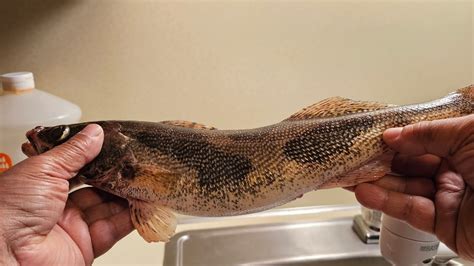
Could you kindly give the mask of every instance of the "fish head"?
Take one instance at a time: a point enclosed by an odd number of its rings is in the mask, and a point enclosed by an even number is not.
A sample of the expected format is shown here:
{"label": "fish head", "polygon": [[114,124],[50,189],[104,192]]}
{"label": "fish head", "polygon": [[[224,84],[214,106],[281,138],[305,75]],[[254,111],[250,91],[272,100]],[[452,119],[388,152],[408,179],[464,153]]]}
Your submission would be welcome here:
{"label": "fish head", "polygon": [[[86,165],[78,172],[76,180],[81,181],[78,183],[85,183],[119,196],[126,197],[126,191],[133,179],[135,172],[136,159],[129,145],[131,139],[120,132],[120,125],[106,122],[100,124],[104,131],[104,139],[101,151],[96,158]],[[27,132],[26,135],[28,142],[22,145],[23,153],[30,157],[41,154],[65,142],[86,127],[88,123],[80,123],[82,124],[61,125],[50,127],[45,127],[39,126]]]}
{"label": "fish head", "polygon": [[22,149],[23,153],[29,157],[43,153],[51,149],[56,146],[61,144],[65,142],[84,128],[87,124],[75,124],[73,125],[61,125],[49,127],[38,126],[33,129],[28,131],[26,135],[28,142],[22,145]]}
{"label": "fish head", "polygon": [[137,160],[131,147],[133,140],[120,132],[117,128],[106,125],[102,125],[104,132],[104,140],[102,148],[98,156],[79,171],[78,176],[82,182],[122,197],[130,198],[129,188],[133,183],[137,166]]}

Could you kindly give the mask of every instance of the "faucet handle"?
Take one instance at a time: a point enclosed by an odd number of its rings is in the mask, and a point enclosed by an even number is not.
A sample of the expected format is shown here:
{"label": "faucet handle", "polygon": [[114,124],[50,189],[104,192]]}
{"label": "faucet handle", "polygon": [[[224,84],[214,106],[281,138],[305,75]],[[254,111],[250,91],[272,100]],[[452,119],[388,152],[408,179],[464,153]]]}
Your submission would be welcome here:
{"label": "faucet handle", "polygon": [[372,210],[368,208],[361,206],[361,214],[354,216],[353,221],[353,225],[352,227],[354,231],[363,242],[369,244],[378,244],[379,242],[380,231],[381,223],[381,219],[382,213],[379,211]]}

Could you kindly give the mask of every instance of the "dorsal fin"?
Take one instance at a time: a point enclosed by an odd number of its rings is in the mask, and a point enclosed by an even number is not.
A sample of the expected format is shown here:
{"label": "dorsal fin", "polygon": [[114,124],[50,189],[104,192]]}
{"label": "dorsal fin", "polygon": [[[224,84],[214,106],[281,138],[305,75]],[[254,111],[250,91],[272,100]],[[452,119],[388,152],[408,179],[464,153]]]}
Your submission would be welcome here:
{"label": "dorsal fin", "polygon": [[161,121],[161,123],[171,125],[183,127],[187,128],[200,129],[212,130],[216,130],[217,128],[194,122],[187,121],[183,120],[170,120],[168,121]]}
{"label": "dorsal fin", "polygon": [[394,106],[394,105],[363,101],[355,101],[350,99],[339,97],[332,97],[323,100],[307,107],[292,115],[283,121],[299,120],[334,117],[356,113],[378,110]]}

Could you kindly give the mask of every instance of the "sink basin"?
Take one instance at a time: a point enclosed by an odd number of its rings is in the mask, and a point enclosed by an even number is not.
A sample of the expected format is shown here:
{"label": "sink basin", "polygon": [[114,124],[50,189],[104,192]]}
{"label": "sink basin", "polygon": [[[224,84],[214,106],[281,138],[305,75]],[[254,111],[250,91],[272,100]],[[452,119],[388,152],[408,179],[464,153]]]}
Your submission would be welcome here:
{"label": "sink basin", "polygon": [[[390,265],[381,255],[378,244],[366,244],[360,240],[352,228],[354,215],[361,213],[359,205],[342,205],[338,206],[307,207],[287,209],[279,209],[242,216],[214,218],[179,217],[178,233],[165,245],[164,259],[163,264],[173,266],[204,265],[208,266],[217,265],[242,265],[246,266],[263,265],[280,265],[285,266],[296,265],[319,265],[330,266],[349,265],[353,266]],[[474,264],[457,258],[444,265],[474,265]],[[447,248],[441,244],[438,255],[453,256]]]}
{"label": "sink basin", "polygon": [[332,259],[324,260],[326,259],[318,260],[313,260],[305,261],[294,263],[278,263],[278,265],[286,266],[297,265],[326,266],[345,266],[349,265],[354,266],[368,266],[391,265],[384,258],[380,257],[356,257],[354,258],[348,258]]}
{"label": "sink basin", "polygon": [[328,266],[345,265],[391,265],[381,257],[378,245],[363,243],[352,230],[352,216],[340,218],[318,221],[272,223],[186,231],[177,234],[166,244],[165,249],[164,265],[281,265],[324,265]]}

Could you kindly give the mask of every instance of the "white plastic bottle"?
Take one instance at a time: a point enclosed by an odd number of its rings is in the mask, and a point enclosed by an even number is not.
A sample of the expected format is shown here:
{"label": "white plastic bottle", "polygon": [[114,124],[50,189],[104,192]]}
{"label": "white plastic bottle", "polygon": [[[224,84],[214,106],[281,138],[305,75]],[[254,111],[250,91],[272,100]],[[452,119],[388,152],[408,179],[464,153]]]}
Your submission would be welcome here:
{"label": "white plastic bottle", "polygon": [[407,223],[392,217],[384,214],[382,217],[382,228],[380,238],[380,248],[382,256],[393,265],[431,265],[434,257],[437,253],[440,242],[434,235],[416,229]]}
{"label": "white plastic bottle", "polygon": [[81,116],[81,109],[76,105],[58,97],[37,89],[35,89],[34,78],[32,72],[16,72],[0,75],[0,80],[2,84],[3,90],[0,95],[0,173],[11,167],[13,165],[26,158],[21,151],[21,144],[26,141],[25,132],[37,126],[49,126],[63,124],[75,123],[79,121]]}

